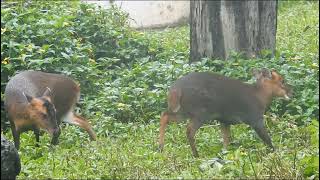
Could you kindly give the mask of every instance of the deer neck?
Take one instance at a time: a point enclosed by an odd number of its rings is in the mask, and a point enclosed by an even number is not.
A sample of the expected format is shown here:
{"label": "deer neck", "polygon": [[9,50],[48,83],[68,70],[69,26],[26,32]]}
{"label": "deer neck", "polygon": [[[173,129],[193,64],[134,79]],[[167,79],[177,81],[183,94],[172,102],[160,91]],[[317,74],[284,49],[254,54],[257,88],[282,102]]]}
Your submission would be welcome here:
{"label": "deer neck", "polygon": [[256,85],[256,92],[255,94],[259,102],[264,109],[269,106],[272,100],[273,95],[272,90],[269,89],[264,87],[263,85]]}
{"label": "deer neck", "polygon": [[18,103],[14,105],[11,105],[10,111],[14,113],[13,116],[20,118],[27,119],[29,119],[30,118],[29,113],[29,109],[31,108],[29,104],[27,103]]}

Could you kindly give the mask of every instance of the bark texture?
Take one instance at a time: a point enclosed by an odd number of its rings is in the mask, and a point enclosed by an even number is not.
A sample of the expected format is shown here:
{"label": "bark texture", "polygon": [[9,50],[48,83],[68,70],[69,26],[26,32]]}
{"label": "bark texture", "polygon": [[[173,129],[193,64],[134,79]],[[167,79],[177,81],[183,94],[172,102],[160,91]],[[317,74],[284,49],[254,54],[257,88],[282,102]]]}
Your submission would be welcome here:
{"label": "bark texture", "polygon": [[216,1],[192,0],[190,3],[190,27],[191,25],[190,42],[190,62],[198,61],[203,57],[208,57],[222,59],[227,59],[232,51],[241,52],[247,58],[259,56],[262,50],[270,50],[272,56],[275,51],[277,15],[277,1],[230,1],[226,0]]}
{"label": "bark texture", "polygon": [[16,179],[16,176],[20,173],[21,165],[19,155],[13,144],[10,142],[1,134],[1,179]]}

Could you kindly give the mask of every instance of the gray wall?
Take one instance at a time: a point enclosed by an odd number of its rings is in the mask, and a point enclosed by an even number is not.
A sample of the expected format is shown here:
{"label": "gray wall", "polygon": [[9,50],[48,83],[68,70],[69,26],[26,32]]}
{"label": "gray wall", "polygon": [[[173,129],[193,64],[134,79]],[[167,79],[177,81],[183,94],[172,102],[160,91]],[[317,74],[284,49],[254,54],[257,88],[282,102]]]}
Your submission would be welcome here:
{"label": "gray wall", "polygon": [[[130,20],[130,26],[136,28],[158,28],[170,26],[174,26],[180,24],[185,24],[189,22],[190,6],[190,1],[124,1],[121,0],[112,2],[123,10],[127,12],[132,20]],[[110,7],[110,1],[85,1],[85,2],[94,4],[99,5],[106,8]]]}

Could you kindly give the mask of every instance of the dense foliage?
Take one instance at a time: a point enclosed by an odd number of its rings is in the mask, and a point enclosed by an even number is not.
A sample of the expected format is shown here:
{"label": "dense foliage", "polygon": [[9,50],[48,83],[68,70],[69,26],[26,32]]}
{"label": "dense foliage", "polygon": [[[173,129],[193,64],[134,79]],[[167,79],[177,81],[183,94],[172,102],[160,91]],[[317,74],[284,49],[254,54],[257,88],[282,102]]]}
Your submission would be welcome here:
{"label": "dense foliage", "polygon": [[[84,141],[87,135],[75,127],[66,125],[63,129],[59,145],[53,148],[46,146],[49,141],[49,135],[42,136],[40,148],[34,148],[34,138],[32,133],[22,135],[22,147],[20,151],[22,158],[22,173],[19,177],[42,178],[48,177],[57,178],[73,178],[87,176],[91,178],[205,178],[214,177],[218,178],[249,177],[264,178],[272,176],[280,178],[319,177],[318,150],[319,76],[319,15],[318,2],[281,2],[278,18],[277,53],[273,59],[266,58],[245,60],[236,54],[226,61],[206,59],[194,64],[188,64],[189,52],[189,26],[159,31],[139,32],[128,27],[127,15],[114,7],[107,11],[90,5],[73,1],[69,3],[51,1],[38,3],[20,3],[2,5],[1,18],[1,102],[5,86],[9,78],[19,71],[29,69],[62,73],[72,77],[81,84],[82,94],[78,111],[90,120],[98,136],[99,142]],[[251,69],[262,67],[277,69],[294,89],[294,98],[290,101],[275,100],[266,114],[267,124],[275,145],[280,149],[274,153],[267,153],[265,147],[250,128],[244,125],[233,126],[234,143],[228,152],[222,154],[219,131],[215,124],[203,127],[197,134],[197,143],[201,158],[197,159],[192,158],[190,149],[186,141],[184,124],[174,124],[168,128],[165,152],[159,153],[155,151],[157,144],[159,114],[166,108],[166,90],[175,79],[189,72],[196,71],[212,71],[252,83]],[[218,168],[203,165],[212,155],[229,161]],[[0,116],[5,117],[3,109]],[[11,138],[11,133],[7,132],[7,136]]]}

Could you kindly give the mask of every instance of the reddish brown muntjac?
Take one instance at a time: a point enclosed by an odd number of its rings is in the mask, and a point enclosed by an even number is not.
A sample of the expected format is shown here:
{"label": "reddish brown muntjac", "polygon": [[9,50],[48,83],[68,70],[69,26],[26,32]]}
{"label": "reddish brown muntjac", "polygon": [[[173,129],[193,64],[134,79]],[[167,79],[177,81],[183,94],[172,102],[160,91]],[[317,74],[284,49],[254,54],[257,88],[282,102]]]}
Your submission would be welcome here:
{"label": "reddish brown muntjac", "polygon": [[170,121],[176,121],[182,118],[190,118],[186,133],[194,156],[198,158],[198,153],[195,145],[195,141],[194,137],[196,132],[202,125],[202,124],[211,120],[217,120],[220,122],[224,148],[226,148],[230,140],[230,125],[240,123],[246,123],[254,129],[265,144],[274,149],[270,138],[265,127],[264,122],[263,115],[267,106],[271,103],[273,97],[282,97],[288,100],[292,95],[292,90],[284,81],[283,77],[273,70],[261,69],[263,70],[252,70],[256,80],[256,84],[249,84],[220,75],[208,72],[194,72],[182,77],[173,83],[169,90],[168,97],[168,109],[161,114],[160,125],[159,150],[163,150],[165,129],[167,125]]}
{"label": "reddish brown muntjac", "polygon": [[60,134],[60,130],[59,126],[62,121],[79,126],[84,129],[89,133],[91,140],[96,140],[96,136],[90,124],[82,117],[74,115],[73,112],[75,105],[78,101],[80,96],[80,87],[71,79],[63,75],[33,71],[24,71],[11,78],[6,87],[5,92],[5,107],[7,111],[16,148],[19,149],[20,143],[20,134],[25,131],[29,130],[33,130],[38,145],[39,141],[40,128],[48,131],[52,136],[51,144],[58,145],[58,138]]}

